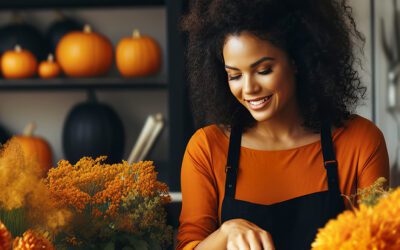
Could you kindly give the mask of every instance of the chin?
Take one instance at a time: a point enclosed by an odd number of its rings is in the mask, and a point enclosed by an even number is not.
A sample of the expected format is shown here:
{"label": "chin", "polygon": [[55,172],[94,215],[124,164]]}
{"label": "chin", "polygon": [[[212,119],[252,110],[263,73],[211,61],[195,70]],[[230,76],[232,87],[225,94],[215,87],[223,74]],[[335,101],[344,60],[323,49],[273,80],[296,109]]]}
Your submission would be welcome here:
{"label": "chin", "polygon": [[271,119],[272,115],[269,113],[257,113],[251,112],[252,117],[258,122],[263,122],[268,120]]}

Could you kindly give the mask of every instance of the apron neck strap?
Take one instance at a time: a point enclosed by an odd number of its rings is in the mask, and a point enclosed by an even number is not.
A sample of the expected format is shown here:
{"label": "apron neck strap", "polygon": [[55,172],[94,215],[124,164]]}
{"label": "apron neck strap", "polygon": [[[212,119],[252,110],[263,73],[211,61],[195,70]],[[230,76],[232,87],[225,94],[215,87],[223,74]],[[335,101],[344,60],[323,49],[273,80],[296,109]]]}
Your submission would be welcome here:
{"label": "apron neck strap", "polygon": [[331,131],[331,124],[328,120],[323,120],[321,128],[321,144],[323,156],[324,163],[327,173],[328,182],[328,186],[329,192],[333,195],[339,195],[340,198],[340,193],[337,163],[333,146]]}
{"label": "apron neck strap", "polygon": [[242,129],[242,125],[237,125],[231,127],[230,139],[229,144],[227,164],[225,170],[227,175],[225,185],[225,196],[234,199],[235,195],[236,183],[237,175],[239,160],[241,143]]}

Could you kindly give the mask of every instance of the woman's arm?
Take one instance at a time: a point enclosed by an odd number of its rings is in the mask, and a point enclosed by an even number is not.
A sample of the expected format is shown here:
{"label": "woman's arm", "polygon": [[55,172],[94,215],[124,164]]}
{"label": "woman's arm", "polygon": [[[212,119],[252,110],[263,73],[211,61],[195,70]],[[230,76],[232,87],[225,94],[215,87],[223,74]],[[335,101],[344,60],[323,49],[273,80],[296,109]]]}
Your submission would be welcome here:
{"label": "woman's arm", "polygon": [[192,249],[195,241],[201,241],[218,229],[218,196],[217,185],[212,167],[212,157],[205,132],[201,129],[193,135],[188,144],[183,158],[181,174],[182,208],[180,216],[180,223],[177,238],[178,242],[177,249]]}
{"label": "woman's arm", "polygon": [[373,127],[369,132],[367,137],[363,142],[364,146],[364,150],[361,154],[362,159],[361,161],[362,165],[358,172],[358,183],[357,188],[363,188],[367,187],[371,185],[380,177],[385,177],[389,183],[389,159],[386,144],[383,133],[377,128]]}
{"label": "woman's arm", "polygon": [[212,151],[209,146],[206,134],[204,130],[200,129],[191,138],[186,149],[182,164],[181,176],[182,206],[178,236],[178,242],[177,249],[193,249],[199,240],[200,242],[195,249],[224,249],[247,249],[263,249],[274,249],[267,246],[272,245],[272,241],[268,233],[258,227],[254,224],[242,219],[238,219],[227,221],[218,228],[218,206],[219,206],[217,181],[213,172]]}

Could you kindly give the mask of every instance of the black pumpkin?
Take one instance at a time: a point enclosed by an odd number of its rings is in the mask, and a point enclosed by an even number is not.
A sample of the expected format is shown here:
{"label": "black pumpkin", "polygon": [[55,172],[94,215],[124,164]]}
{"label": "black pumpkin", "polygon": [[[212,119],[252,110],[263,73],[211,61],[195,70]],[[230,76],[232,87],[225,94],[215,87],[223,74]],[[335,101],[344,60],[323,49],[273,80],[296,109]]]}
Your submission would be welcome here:
{"label": "black pumpkin", "polygon": [[11,137],[11,135],[9,131],[5,128],[4,127],[3,125],[0,125],[0,144],[3,144],[7,142]]}
{"label": "black pumpkin", "polygon": [[66,16],[59,12],[58,11],[59,18],[51,24],[48,28],[46,33],[46,37],[49,43],[49,47],[54,56],[55,54],[55,50],[61,38],[66,34],[72,31],[82,31],[83,29],[83,24],[76,20],[72,18]]}
{"label": "black pumpkin", "polygon": [[97,101],[93,93],[90,93],[88,101],[78,104],[72,108],[68,115],[64,124],[63,133],[63,146],[65,157],[72,163],[77,162],[81,157],[85,156],[96,157],[104,155],[108,156],[108,163],[114,163],[119,162],[122,160],[124,148],[124,129],[121,120],[113,109],[108,105]]}
{"label": "black pumpkin", "polygon": [[38,60],[45,60],[47,57],[48,49],[48,45],[46,40],[41,32],[35,27],[20,20],[16,19],[10,23],[0,28],[0,53],[3,53],[8,50],[13,50],[16,44],[20,45],[21,47],[30,51],[35,55]]}

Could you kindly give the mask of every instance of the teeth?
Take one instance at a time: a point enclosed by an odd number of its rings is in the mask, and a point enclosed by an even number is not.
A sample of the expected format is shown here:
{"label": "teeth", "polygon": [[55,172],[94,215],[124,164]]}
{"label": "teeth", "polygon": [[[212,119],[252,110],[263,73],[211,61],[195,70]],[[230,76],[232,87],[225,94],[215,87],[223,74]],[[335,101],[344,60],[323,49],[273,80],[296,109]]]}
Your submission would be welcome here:
{"label": "teeth", "polygon": [[265,100],[268,98],[266,98],[256,101],[250,101],[250,104],[255,105],[259,105],[267,101]]}
{"label": "teeth", "polygon": [[266,97],[260,100],[256,101],[249,101],[250,104],[256,106],[261,104],[265,102],[271,98],[271,96],[267,96],[269,97]]}

